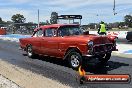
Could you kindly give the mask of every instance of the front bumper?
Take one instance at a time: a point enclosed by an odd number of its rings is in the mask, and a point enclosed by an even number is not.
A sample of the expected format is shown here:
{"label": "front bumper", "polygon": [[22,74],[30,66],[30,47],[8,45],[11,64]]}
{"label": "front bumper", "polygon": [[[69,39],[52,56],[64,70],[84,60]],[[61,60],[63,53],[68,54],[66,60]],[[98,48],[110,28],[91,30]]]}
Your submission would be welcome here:
{"label": "front bumper", "polygon": [[111,51],[107,51],[109,52],[97,52],[93,54],[86,54],[82,56],[84,57],[97,57],[97,56],[109,53],[113,52]]}
{"label": "front bumper", "polygon": [[94,45],[92,49],[90,50],[88,50],[87,54],[86,54],[82,56],[88,57],[92,57],[102,55],[109,53],[111,53],[113,51],[118,51],[118,49],[116,49],[116,44],[114,45],[111,43],[107,44],[102,44]]}

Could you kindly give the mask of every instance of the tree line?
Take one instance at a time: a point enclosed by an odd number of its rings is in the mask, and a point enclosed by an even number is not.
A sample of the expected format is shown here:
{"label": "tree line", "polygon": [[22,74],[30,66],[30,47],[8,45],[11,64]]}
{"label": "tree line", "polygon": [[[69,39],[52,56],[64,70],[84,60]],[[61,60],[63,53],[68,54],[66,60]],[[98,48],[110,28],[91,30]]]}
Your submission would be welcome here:
{"label": "tree line", "polygon": [[[14,24],[13,27],[14,27],[14,31],[17,31],[15,30],[20,28],[19,22],[21,24],[26,22],[26,17],[25,19],[24,15],[20,14],[16,14],[11,17],[11,21],[3,21],[1,17],[0,18],[0,27],[4,26],[6,24]],[[124,15],[124,20],[121,22],[107,23],[106,22],[107,27],[112,28],[116,28],[131,27],[132,29],[132,16],[130,15],[126,15],[125,17]],[[52,12],[51,14],[50,21],[50,23],[47,19],[46,22],[40,22],[41,25],[52,24],[57,23],[56,19],[57,21],[57,16],[55,16],[59,14],[55,13]],[[92,29],[96,29],[98,27],[99,23],[89,23],[87,26]],[[23,25],[25,26],[26,25],[28,29],[34,28],[32,26],[33,23],[36,27],[37,23],[29,22],[28,23],[28,24]]]}
{"label": "tree line", "polygon": [[[120,27],[125,26],[132,27],[132,16],[131,15],[128,15],[124,16],[124,21],[120,22],[108,23],[107,25],[114,27]],[[2,20],[1,16],[0,18],[0,24],[13,23],[25,23],[26,21],[26,17],[25,19],[24,15],[18,14],[16,14],[11,17],[11,21],[7,21],[7,22]],[[51,14],[50,21],[50,23],[47,19],[46,22],[40,22],[40,24],[53,24],[58,22],[54,20],[57,19],[56,15],[55,17],[56,13],[54,15],[53,11]],[[88,25],[92,27],[93,26],[97,25],[97,23],[89,23]],[[32,22],[27,22],[30,23],[34,23]]]}
{"label": "tree line", "polygon": [[[0,27],[7,27],[8,29],[6,30],[13,33],[13,34],[17,32],[17,31],[21,33],[25,31],[26,32],[32,33],[32,31],[39,25],[37,23],[29,22],[26,23],[26,17],[25,19],[24,15],[20,14],[16,14],[11,17],[11,21],[3,21],[1,17],[0,18]],[[40,25],[46,25],[50,23],[47,21],[45,22],[40,22]]]}
{"label": "tree line", "polygon": [[[132,16],[130,15],[126,15],[125,17],[124,15],[124,20],[121,22],[105,23],[107,25],[108,29],[117,28],[121,29],[124,28],[132,28]],[[91,28],[89,29],[94,29],[98,28],[99,24],[100,23],[89,23],[87,27]]]}

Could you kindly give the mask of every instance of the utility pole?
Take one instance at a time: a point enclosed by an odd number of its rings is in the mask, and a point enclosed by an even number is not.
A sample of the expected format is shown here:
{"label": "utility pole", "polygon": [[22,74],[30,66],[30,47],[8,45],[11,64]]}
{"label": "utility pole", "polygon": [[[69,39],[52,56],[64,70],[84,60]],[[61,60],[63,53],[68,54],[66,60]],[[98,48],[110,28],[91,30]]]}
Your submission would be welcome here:
{"label": "utility pole", "polygon": [[39,8],[38,10],[38,28],[39,26]]}
{"label": "utility pole", "polygon": [[115,12],[115,6],[116,8],[115,4],[115,0],[114,1],[113,11],[114,15],[118,14]]}

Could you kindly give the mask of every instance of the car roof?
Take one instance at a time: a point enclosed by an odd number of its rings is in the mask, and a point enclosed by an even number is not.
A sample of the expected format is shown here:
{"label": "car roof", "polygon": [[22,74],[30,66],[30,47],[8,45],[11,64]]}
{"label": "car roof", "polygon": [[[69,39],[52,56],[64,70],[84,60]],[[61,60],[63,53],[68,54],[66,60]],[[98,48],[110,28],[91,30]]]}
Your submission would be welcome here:
{"label": "car roof", "polygon": [[34,31],[38,31],[39,29],[44,30],[51,28],[57,28],[65,26],[79,26],[79,24],[52,24],[48,25],[40,26],[39,28],[35,28]]}
{"label": "car roof", "polygon": [[52,25],[47,25],[41,26],[39,27],[43,29],[54,28],[58,28],[64,26],[78,26],[76,25],[80,26],[77,24],[50,24]]}

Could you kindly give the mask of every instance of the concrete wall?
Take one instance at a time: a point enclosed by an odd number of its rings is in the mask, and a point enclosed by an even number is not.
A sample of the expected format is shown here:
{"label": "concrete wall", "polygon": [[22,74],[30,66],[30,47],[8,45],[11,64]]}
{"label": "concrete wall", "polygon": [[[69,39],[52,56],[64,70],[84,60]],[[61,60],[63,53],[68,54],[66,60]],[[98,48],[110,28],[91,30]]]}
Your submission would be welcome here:
{"label": "concrete wall", "polygon": [[[116,36],[119,38],[126,38],[127,32],[129,31],[107,31],[107,35],[111,35]],[[89,31],[90,34],[97,34],[97,31]]]}

